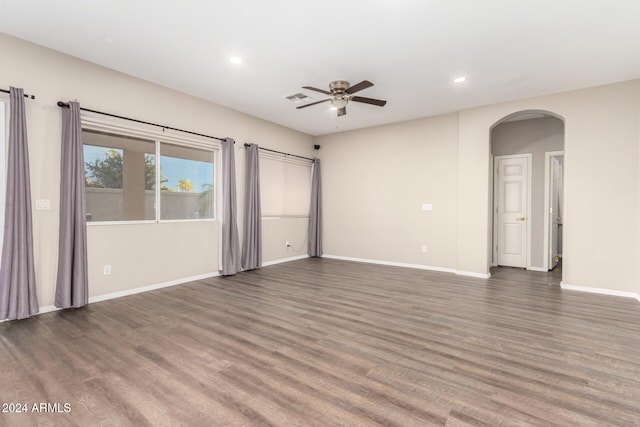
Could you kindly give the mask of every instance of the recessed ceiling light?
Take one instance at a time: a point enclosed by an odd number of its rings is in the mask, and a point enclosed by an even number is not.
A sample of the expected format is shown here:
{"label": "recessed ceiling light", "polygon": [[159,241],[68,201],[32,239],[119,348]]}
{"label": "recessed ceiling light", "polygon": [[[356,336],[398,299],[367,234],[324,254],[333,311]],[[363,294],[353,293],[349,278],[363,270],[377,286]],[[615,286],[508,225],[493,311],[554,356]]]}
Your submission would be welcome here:
{"label": "recessed ceiling light", "polygon": [[460,76],[453,79],[454,84],[455,83],[461,83],[465,81],[466,81],[466,77],[462,76]]}
{"label": "recessed ceiling light", "polygon": [[236,64],[241,64],[243,62],[241,58],[239,57],[230,57],[229,60],[231,63]]}

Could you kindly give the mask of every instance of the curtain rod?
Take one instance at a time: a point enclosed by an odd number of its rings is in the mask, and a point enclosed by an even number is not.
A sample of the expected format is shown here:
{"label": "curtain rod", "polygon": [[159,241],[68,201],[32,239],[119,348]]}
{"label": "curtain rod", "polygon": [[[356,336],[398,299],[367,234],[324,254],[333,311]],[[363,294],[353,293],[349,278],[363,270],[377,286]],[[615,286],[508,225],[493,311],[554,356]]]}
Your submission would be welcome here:
{"label": "curtain rod", "polygon": [[[80,110],[90,112],[107,116],[126,120],[148,125],[150,125],[162,128],[181,132],[204,137],[214,139],[221,141],[225,141],[227,139],[204,134],[163,125],[131,118],[103,112],[86,108],[81,107]],[[69,104],[58,100],[57,105],[61,108],[68,108]]]}
{"label": "curtain rod", "polygon": [[[306,157],[288,153],[275,150],[261,147],[262,146],[258,146],[259,149],[280,154],[287,156],[295,157],[311,161],[312,161],[313,163],[314,159]],[[314,149],[318,150],[321,147],[318,145],[314,145]],[[245,147],[249,147],[251,145],[247,143],[244,144]]]}
{"label": "curtain rod", "polygon": [[[35,100],[36,99],[34,95],[24,94],[24,97],[27,98]],[[11,90],[2,89],[0,89],[0,92],[8,93],[9,95],[10,91]]]}

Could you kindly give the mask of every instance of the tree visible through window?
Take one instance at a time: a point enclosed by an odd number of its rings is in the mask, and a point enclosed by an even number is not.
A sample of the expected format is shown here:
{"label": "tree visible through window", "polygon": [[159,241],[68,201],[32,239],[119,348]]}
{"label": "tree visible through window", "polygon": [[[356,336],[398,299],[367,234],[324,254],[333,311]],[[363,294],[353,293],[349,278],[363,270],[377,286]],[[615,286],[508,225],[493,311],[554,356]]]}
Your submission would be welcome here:
{"label": "tree visible through window", "polygon": [[167,176],[161,194],[161,219],[179,219],[214,218],[214,200],[213,195],[214,171],[213,152],[193,148],[160,143],[160,164]]}
{"label": "tree visible through window", "polygon": [[[213,152],[168,144],[162,144],[147,140],[84,130],[83,134],[85,165],[86,204],[88,221],[120,221],[166,219],[193,219],[214,217],[214,173]],[[157,155],[156,150],[162,151],[161,162],[158,169],[156,163]],[[156,200],[156,186],[160,186],[161,201]],[[160,203],[160,216],[156,211]]]}

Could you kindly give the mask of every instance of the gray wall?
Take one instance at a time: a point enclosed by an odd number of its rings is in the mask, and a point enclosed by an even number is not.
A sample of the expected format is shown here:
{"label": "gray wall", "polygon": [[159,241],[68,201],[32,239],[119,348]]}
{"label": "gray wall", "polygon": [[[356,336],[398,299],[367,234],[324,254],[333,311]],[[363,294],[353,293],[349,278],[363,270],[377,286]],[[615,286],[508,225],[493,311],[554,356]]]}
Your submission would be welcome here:
{"label": "gray wall", "polygon": [[531,239],[529,247],[531,254],[531,267],[538,268],[543,268],[545,251],[544,246],[544,191],[545,169],[545,152],[554,151],[562,151],[564,147],[564,123],[558,118],[548,116],[541,118],[514,121],[501,123],[492,130],[491,141],[491,153],[495,156],[532,153],[532,170],[531,219]]}

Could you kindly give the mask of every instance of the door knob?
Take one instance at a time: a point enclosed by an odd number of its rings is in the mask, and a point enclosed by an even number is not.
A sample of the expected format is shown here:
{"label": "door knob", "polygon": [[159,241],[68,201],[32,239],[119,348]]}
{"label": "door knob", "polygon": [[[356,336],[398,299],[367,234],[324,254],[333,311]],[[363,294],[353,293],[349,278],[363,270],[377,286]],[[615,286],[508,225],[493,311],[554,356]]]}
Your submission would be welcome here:
{"label": "door knob", "polygon": [[521,217],[516,218],[517,220],[524,221],[526,219],[525,216],[521,216]]}

